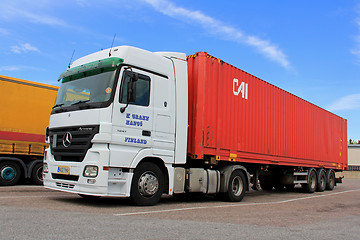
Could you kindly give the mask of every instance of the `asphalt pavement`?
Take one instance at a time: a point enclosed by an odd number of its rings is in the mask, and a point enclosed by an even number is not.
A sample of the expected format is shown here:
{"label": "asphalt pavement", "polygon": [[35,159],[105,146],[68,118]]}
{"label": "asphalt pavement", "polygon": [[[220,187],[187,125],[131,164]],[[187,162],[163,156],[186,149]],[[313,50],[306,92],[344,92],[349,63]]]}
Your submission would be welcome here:
{"label": "asphalt pavement", "polygon": [[163,198],[158,205],[150,207],[133,207],[128,200],[115,198],[102,198],[94,200],[84,199],[76,195],[62,192],[47,190],[40,186],[25,185],[9,187],[0,187],[0,239],[146,239],[150,240],[171,239],[297,239],[357,239],[360,234],[360,179],[345,179],[343,184],[339,184],[333,191],[327,191],[320,193],[308,194],[302,193],[299,187],[290,192],[284,191],[249,191],[241,203],[232,203],[219,201],[212,197],[193,196],[188,198]]}

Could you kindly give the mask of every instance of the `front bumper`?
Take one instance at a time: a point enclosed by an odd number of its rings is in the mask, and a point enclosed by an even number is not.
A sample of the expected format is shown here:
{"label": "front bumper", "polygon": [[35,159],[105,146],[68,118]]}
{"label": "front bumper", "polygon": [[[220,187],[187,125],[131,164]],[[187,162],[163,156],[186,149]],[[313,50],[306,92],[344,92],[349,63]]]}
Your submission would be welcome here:
{"label": "front bumper", "polygon": [[[43,180],[45,188],[78,194],[101,196],[130,197],[130,192],[131,182],[133,175],[132,171],[123,172],[121,168],[109,167],[109,150],[105,144],[94,144],[92,148],[88,150],[87,154],[82,162],[70,162],[56,161],[51,153],[50,148],[46,149],[44,162],[48,164],[48,172],[43,174]],[[98,166],[98,175],[95,177],[84,177],[83,174],[86,165]],[[68,174],[64,174],[58,173],[58,167],[69,168]]]}

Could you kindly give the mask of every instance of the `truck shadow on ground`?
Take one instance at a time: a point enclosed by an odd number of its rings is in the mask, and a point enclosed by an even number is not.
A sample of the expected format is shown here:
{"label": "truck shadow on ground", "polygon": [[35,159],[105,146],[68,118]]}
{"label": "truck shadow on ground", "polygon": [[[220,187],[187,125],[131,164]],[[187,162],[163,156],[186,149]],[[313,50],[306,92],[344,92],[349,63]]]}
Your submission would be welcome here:
{"label": "truck shadow on ground", "polygon": [[[124,207],[135,206],[129,198],[105,197],[94,197],[84,198],[75,194],[74,196],[60,197],[51,197],[52,200],[73,205],[88,207],[105,208]],[[192,193],[190,194],[180,194],[173,196],[168,196],[164,195],[161,199],[157,205],[168,205],[191,204],[214,203],[229,203],[222,199],[221,195],[207,195],[196,193]],[[262,190],[258,191],[251,190],[247,192],[242,202],[246,203],[253,202],[257,202],[256,199],[262,196],[266,196],[267,198],[290,197],[295,193],[302,193],[302,188],[295,188],[291,190],[285,190],[279,191],[275,190],[267,191]]]}

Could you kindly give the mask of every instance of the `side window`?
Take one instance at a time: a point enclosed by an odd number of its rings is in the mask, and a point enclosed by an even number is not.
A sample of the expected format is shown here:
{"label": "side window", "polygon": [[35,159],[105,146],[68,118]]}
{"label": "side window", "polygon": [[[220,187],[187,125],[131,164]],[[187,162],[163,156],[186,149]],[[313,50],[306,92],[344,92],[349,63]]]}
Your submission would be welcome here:
{"label": "side window", "polygon": [[[147,76],[142,74],[138,74],[138,79],[136,83],[136,101],[129,104],[144,106],[149,106],[150,94],[150,77]],[[130,76],[129,71],[124,71],[122,82],[120,100],[121,103],[127,103],[128,86],[130,81]]]}

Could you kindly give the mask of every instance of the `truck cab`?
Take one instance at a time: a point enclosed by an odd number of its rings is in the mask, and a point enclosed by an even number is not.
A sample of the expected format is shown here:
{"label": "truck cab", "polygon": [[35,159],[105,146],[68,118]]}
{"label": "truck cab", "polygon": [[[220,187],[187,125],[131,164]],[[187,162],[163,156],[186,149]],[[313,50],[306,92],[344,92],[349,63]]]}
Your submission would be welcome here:
{"label": "truck cab", "polygon": [[174,164],[184,164],[186,160],[187,114],[187,74],[186,55],[181,53],[153,53],[133,47],[122,46],[101,51],[84,57],[74,62],[58,79],[61,83],[54,108],[51,113],[47,138],[50,145],[45,153],[43,181],[46,188],[77,193],[83,196],[109,196],[132,197],[135,203],[142,205],[150,205],[158,201],[162,193],[173,194]]}

